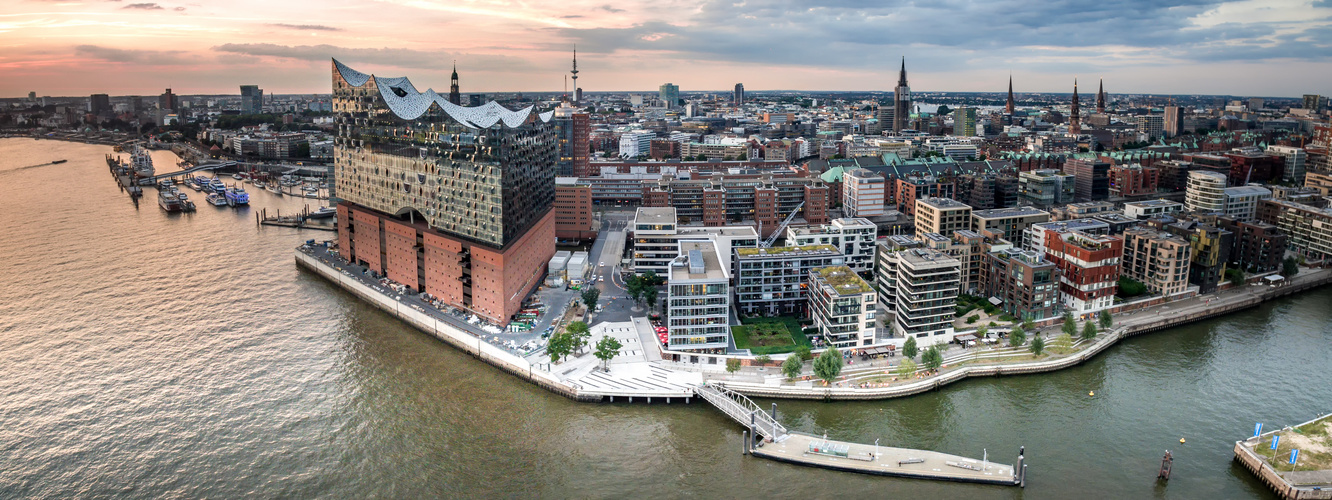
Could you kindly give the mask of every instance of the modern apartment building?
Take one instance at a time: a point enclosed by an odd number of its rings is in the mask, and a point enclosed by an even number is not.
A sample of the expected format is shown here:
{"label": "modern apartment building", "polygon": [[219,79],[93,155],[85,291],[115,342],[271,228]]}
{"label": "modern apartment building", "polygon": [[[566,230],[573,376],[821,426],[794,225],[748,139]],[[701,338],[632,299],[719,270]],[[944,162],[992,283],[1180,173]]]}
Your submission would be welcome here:
{"label": "modern apartment building", "polygon": [[1184,210],[1184,205],[1177,202],[1161,199],[1154,199],[1134,202],[1126,202],[1124,205],[1124,215],[1128,217],[1135,218],[1140,220],[1147,219],[1163,215],[1169,215],[1179,213]]}
{"label": "modern apartment building", "polygon": [[1274,225],[1257,220],[1245,221],[1227,217],[1219,217],[1216,222],[1219,227],[1231,233],[1233,242],[1229,256],[1230,265],[1250,273],[1261,273],[1277,271],[1281,269],[1283,259],[1290,239]]}
{"label": "modern apartment building", "polygon": [[880,309],[883,322],[890,332],[896,305],[897,282],[899,257],[897,253],[908,249],[924,247],[922,242],[905,235],[890,235],[878,241],[876,250],[875,263],[875,284],[880,292]]}
{"label": "modern apartment building", "polygon": [[811,315],[818,332],[829,344],[841,348],[870,346],[875,343],[876,329],[876,291],[854,271],[844,266],[831,266],[811,270],[808,276],[808,299]]}
{"label": "modern apartment building", "polygon": [[557,166],[557,175],[564,176],[586,177],[592,174],[589,167],[590,115],[579,111],[568,103],[564,102],[554,110],[552,122],[555,126],[558,143],[559,155]]}
{"label": "modern apartment building", "polygon": [[1019,175],[1019,202],[1045,208],[1072,202],[1075,196],[1075,177],[1052,169],[1023,171]]}
{"label": "modern apartment building", "polygon": [[935,250],[915,248],[889,254],[897,260],[897,269],[893,327],[895,337],[915,336],[919,345],[927,346],[952,341],[954,333],[953,322],[956,302],[960,286],[960,261]]}
{"label": "modern apartment building", "polygon": [[1332,258],[1332,208],[1320,208],[1279,200],[1262,200],[1258,211],[1260,220],[1276,226],[1288,237],[1288,249],[1311,260],[1321,261]]}
{"label": "modern apartment building", "polygon": [[952,199],[930,197],[917,200],[915,206],[915,231],[917,236],[926,233],[951,234],[955,231],[962,230],[970,230],[972,223],[972,207]]}
{"label": "modern apartment building", "polygon": [[932,175],[912,175],[908,176],[895,178],[889,197],[896,202],[897,209],[909,218],[915,218],[915,204],[917,200],[925,198],[954,198],[955,190],[955,184],[950,180],[942,180]]}
{"label": "modern apartment building", "polygon": [[866,169],[858,168],[847,171],[843,174],[843,210],[849,217],[870,217],[883,215],[885,211],[885,193],[886,181],[884,177]]}
{"label": "modern apartment building", "polygon": [[1124,275],[1142,283],[1150,293],[1168,297],[1183,293],[1189,284],[1190,242],[1170,233],[1149,228],[1137,227],[1124,232],[1123,237],[1123,260],[1121,271]]}
{"label": "modern apartment building", "polygon": [[788,226],[785,237],[785,245],[790,246],[832,245],[845,256],[845,265],[859,273],[866,273],[873,270],[875,246],[877,235],[877,226],[865,218],[836,218],[831,223],[815,226]]}
{"label": "modern apartment building", "polygon": [[1064,221],[1055,221],[1034,224],[1026,231],[1026,235],[1023,240],[1023,248],[1043,254],[1047,251],[1044,243],[1049,239],[1049,232],[1058,234],[1076,231],[1092,235],[1110,235],[1110,228],[1107,222],[1091,218]]}
{"label": "modern apartment building", "polygon": [[418,92],[407,78],[384,78],[358,72],[334,60],[331,69],[336,136],[334,143],[334,180],[338,198],[338,246],[341,255],[414,290],[427,292],[454,306],[464,308],[492,322],[505,323],[519,310],[523,300],[540,284],[555,250],[554,198],[557,149],[550,113],[537,114],[532,107],[514,111],[492,102],[480,107],[459,107],[433,91]]}
{"label": "modern apartment building", "polygon": [[974,294],[979,286],[980,276],[983,272],[982,268],[983,258],[987,247],[997,243],[1006,246],[1012,246],[1007,240],[1001,240],[989,241],[980,234],[969,230],[959,230],[954,232],[951,238],[937,233],[924,233],[917,238],[923,243],[923,247],[943,253],[956,259],[961,263],[960,270],[960,290],[964,293]]}
{"label": "modern apartment building", "polygon": [[1251,220],[1255,218],[1258,201],[1272,198],[1272,191],[1262,186],[1250,185],[1225,188],[1224,192],[1225,200],[1223,215],[1241,220]]}
{"label": "modern apartment building", "polygon": [[1227,175],[1218,172],[1199,170],[1193,170],[1188,172],[1188,183],[1186,188],[1185,207],[1191,211],[1201,213],[1225,213],[1226,199]]}
{"label": "modern apartment building", "polygon": [[1045,257],[1056,265],[1061,271],[1059,291],[1064,307],[1078,315],[1083,315],[1111,307],[1117,288],[1120,265],[1123,254],[1123,240],[1113,236],[1088,234],[1080,231],[1060,233],[1046,230]]}
{"label": "modern apartment building", "polygon": [[765,248],[738,248],[734,250],[733,265],[735,304],[737,311],[744,315],[779,316],[794,315],[803,317],[808,315],[806,285],[811,271],[820,268],[845,265],[845,258],[837,248],[830,245],[812,245]]}
{"label": "modern apartment building", "polygon": [[1014,248],[995,249],[984,255],[980,283],[981,294],[987,298],[994,298],[1000,301],[997,305],[1003,311],[1017,318],[1027,318],[1038,320],[1058,316],[1057,310],[1060,303],[1059,294],[1060,270],[1054,263],[1045,259],[1043,254]]}
{"label": "modern apartment building", "polygon": [[1051,220],[1051,213],[1030,207],[1019,207],[976,211],[972,212],[972,220],[971,231],[983,234],[986,230],[995,233],[1017,245],[1024,246],[1024,240],[1028,228],[1037,223],[1047,222]]}
{"label": "modern apartment building", "polygon": [[716,245],[707,241],[682,241],[680,245],[680,253],[671,263],[670,268],[667,301],[668,350],[724,352],[730,342],[730,327],[729,322],[731,298],[729,274],[720,257],[720,251]]}
{"label": "modern apartment building", "polygon": [[727,269],[731,269],[731,258],[736,248],[752,248],[758,246],[758,235],[752,226],[728,226],[714,227],[682,226],[677,223],[675,208],[666,207],[640,207],[636,212],[628,242],[630,248],[633,273],[642,274],[650,271],[660,276],[669,277],[668,270],[671,262],[680,255],[681,244],[685,241],[712,241],[718,248],[721,262]]}
{"label": "modern apartment building", "polygon": [[828,214],[829,188],[818,178],[764,172],[760,174],[732,174],[716,173],[694,178],[680,178],[684,175],[664,174],[655,181],[644,181],[640,185],[642,207],[674,207],[677,211],[680,223],[684,225],[701,223],[706,226],[752,224],[761,229],[760,234],[766,237],[776,230],[784,219],[799,208],[799,217],[809,224],[824,224],[830,221]]}

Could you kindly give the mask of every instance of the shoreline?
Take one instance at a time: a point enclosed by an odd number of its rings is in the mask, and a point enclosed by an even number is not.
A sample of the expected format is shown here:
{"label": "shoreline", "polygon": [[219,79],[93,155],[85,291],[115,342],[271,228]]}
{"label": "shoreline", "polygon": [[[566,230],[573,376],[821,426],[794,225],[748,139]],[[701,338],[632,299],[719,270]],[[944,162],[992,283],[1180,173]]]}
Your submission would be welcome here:
{"label": "shoreline", "polygon": [[[825,387],[786,387],[747,382],[707,381],[747,396],[777,399],[833,400],[872,400],[905,397],[935,390],[967,378],[1047,373],[1079,365],[1127,338],[1213,318],[1256,307],[1265,302],[1296,293],[1332,284],[1332,269],[1320,269],[1291,279],[1289,284],[1274,288],[1249,285],[1237,299],[1228,298],[1197,312],[1171,316],[1127,326],[1119,326],[1108,333],[1099,335],[1091,345],[1075,354],[1055,359],[1018,363],[963,366],[907,384],[875,388]],[[343,276],[334,268],[307,254],[298,248],[295,253],[298,266],[314,272],[345,290],[416,328],[484,362],[554,393],[579,402],[610,402],[615,398],[584,390],[575,383],[560,380],[556,375],[537,368],[525,359],[481,341],[473,335],[410,309],[388,296],[374,291],[353,279]],[[650,403],[652,398],[690,400],[694,394],[645,393],[637,395],[619,395],[644,399]],[[1169,302],[1138,311],[1168,310]]]}

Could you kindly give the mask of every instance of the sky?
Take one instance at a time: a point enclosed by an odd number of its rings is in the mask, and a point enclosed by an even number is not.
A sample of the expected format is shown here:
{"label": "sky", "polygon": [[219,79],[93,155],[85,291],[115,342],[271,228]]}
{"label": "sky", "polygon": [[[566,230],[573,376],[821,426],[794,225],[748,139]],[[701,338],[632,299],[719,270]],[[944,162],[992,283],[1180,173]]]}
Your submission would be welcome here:
{"label": "sky", "polygon": [[0,5],[0,97],[84,95],[93,93],[156,95],[169,86],[178,94],[239,93],[238,85],[254,83],[270,93],[329,93],[331,56],[365,73],[409,77],[420,88],[448,89],[450,64],[457,62],[462,92],[562,91],[575,45],[579,53],[580,85],[586,91],[651,91],[668,81],[685,91],[728,90],[740,82],[749,90],[892,90],[904,56],[913,91],[1004,91],[1011,73],[1016,92],[1069,92],[1076,77],[1083,92],[1092,92],[1103,77],[1107,92],[1284,96],[1332,92],[1332,0],[824,0],[807,2],[792,0],[227,0],[1,0]]}

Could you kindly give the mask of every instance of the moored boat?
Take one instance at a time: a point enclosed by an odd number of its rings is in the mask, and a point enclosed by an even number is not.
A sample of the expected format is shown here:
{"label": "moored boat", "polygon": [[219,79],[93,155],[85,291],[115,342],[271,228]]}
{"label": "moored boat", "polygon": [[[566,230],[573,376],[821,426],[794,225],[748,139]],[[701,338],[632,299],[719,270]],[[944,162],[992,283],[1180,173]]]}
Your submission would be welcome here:
{"label": "moored boat", "polygon": [[249,199],[248,194],[242,187],[238,186],[233,188],[227,188],[225,191],[225,196],[229,205],[234,206],[241,206],[248,205]]}
{"label": "moored boat", "polygon": [[330,207],[321,207],[307,215],[307,218],[314,219],[321,219],[334,217],[338,211],[334,208]]}
{"label": "moored boat", "polygon": [[164,190],[159,192],[158,198],[159,206],[169,213],[174,212],[178,212],[182,210],[182,205],[178,197],[169,191]]}
{"label": "moored boat", "polygon": [[215,206],[227,206],[228,203],[224,195],[216,192],[214,192],[207,195],[206,200],[211,204]]}

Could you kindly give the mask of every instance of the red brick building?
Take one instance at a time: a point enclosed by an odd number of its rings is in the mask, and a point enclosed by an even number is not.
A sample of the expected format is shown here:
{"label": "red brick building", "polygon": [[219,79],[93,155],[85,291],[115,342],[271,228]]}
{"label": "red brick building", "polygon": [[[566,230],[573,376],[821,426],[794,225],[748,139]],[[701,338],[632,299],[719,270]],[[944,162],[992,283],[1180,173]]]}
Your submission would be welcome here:
{"label": "red brick building", "polygon": [[581,241],[595,239],[597,234],[593,227],[592,190],[590,183],[579,181],[575,178],[567,178],[561,177],[556,180],[554,212],[555,216],[555,234],[559,240]]}
{"label": "red brick building", "polygon": [[650,157],[654,159],[659,160],[670,158],[679,158],[681,154],[681,150],[680,143],[675,141],[664,139],[655,139],[650,141]]}
{"label": "red brick building", "polygon": [[1242,150],[1233,150],[1222,155],[1230,160],[1229,182],[1231,186],[1241,186],[1247,183],[1265,183],[1282,180],[1284,168],[1284,157],[1264,152],[1260,150],[1246,148]]}
{"label": "red brick building", "polygon": [[946,198],[955,198],[955,187],[952,181],[942,181],[932,176],[912,176],[914,177],[896,178],[890,193],[885,195],[896,201],[898,211],[905,214],[907,218],[914,218],[916,200],[929,197]]}
{"label": "red brick building", "polygon": [[1160,178],[1160,170],[1154,167],[1145,167],[1139,164],[1115,165],[1110,167],[1110,196],[1119,197],[1129,197],[1155,194],[1158,190]]}
{"label": "red brick building", "polygon": [[1046,258],[1058,267],[1061,274],[1059,286],[1060,296],[1066,308],[1076,315],[1082,315],[1110,307],[1117,289],[1121,261],[1124,250],[1122,239],[1106,235],[1094,235],[1077,231],[1066,232],[1046,231]]}

